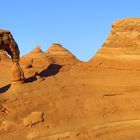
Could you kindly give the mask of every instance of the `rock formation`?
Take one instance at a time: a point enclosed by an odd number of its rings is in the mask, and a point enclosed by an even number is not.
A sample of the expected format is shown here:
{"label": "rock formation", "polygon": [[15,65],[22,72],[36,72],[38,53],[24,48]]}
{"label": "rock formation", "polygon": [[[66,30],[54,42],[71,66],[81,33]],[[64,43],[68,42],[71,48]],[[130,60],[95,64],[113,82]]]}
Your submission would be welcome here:
{"label": "rock formation", "polygon": [[112,28],[111,32],[107,38],[107,39],[100,49],[99,49],[94,57],[88,62],[82,63],[84,62],[79,62],[74,68],[78,70],[83,71],[87,70],[88,71],[92,71],[96,69],[102,69],[106,68],[113,69],[132,70],[139,70],[140,68],[140,56],[139,58],[140,52],[140,43],[139,39],[140,33],[139,29],[140,27],[140,19],[138,18],[128,18],[126,19],[118,20],[112,24]]}
{"label": "rock formation", "polygon": [[54,63],[62,65],[67,65],[76,63],[78,61],[77,58],[66,49],[61,45],[59,44],[54,43],[53,45],[52,43],[52,47],[51,45],[46,52],[45,52],[47,56],[53,58],[52,62],[50,63]]}
{"label": "rock formation", "polygon": [[[44,53],[39,47],[35,48],[32,52],[22,57],[20,62],[23,68],[25,75],[25,77],[29,79],[25,84],[17,84],[16,89],[13,85],[10,89],[10,78],[10,64],[7,60],[3,59],[4,63],[0,63],[0,94],[0,139],[5,140],[13,139],[14,140],[93,140],[133,140],[140,139],[140,104],[139,100],[140,96],[140,46],[139,42],[140,26],[140,18],[126,18],[113,23],[112,30],[106,41],[93,58],[87,62],[78,61],[70,52],[58,44],[54,44]],[[21,77],[21,73],[14,72],[16,78]],[[37,80],[34,81],[33,72]],[[15,63],[16,68],[18,68],[18,63]],[[62,68],[58,70],[58,66],[62,66]],[[31,77],[27,77],[29,73],[31,73]]]}
{"label": "rock formation", "polygon": [[37,45],[34,49],[33,51],[32,51],[28,54],[22,57],[21,56],[20,63],[21,66],[24,70],[25,76],[28,77],[35,76],[36,78],[36,73],[40,73],[43,70],[47,68],[50,64],[50,63],[47,56],[46,55],[41,49],[39,45]]}
{"label": "rock formation", "polygon": [[25,78],[24,79],[24,74],[18,62],[14,62],[12,66],[12,83],[18,83],[16,82],[20,83],[24,82]]}
{"label": "rock formation", "polygon": [[0,48],[2,53],[3,53],[3,57],[5,57],[5,59],[8,59],[6,55],[3,52],[4,51],[6,51],[10,56],[13,62],[12,71],[12,82],[22,81],[23,83],[24,79],[24,74],[20,66],[18,60],[19,62],[20,56],[20,52],[17,44],[12,35],[9,31],[4,30],[0,30]]}
{"label": "rock formation", "polygon": [[42,68],[40,69],[47,67],[49,64],[46,54],[42,51],[39,45],[37,45],[34,50],[30,53],[22,57],[21,58],[21,62],[20,62],[22,67],[26,69],[27,68]]}
{"label": "rock formation", "polygon": [[0,30],[0,49],[1,49],[7,52],[11,57],[14,62],[16,59],[19,59],[20,55],[19,49],[17,44],[14,39],[12,35],[9,31],[4,30]]}
{"label": "rock formation", "polygon": [[46,52],[45,52],[47,56],[49,61],[51,62],[49,63],[58,64],[62,66],[64,67],[60,70],[63,71],[69,71],[71,67],[77,63],[78,61],[78,59],[71,53],[61,45],[59,44],[54,43],[53,45],[52,43],[52,47],[51,45]]}
{"label": "rock formation", "polygon": [[[93,59],[91,60],[93,63],[100,64],[100,67],[112,67],[120,69],[134,69],[138,70],[140,67],[140,56],[139,58],[140,52],[140,39],[139,41],[140,35],[140,29],[139,31],[140,25],[140,19],[138,18],[129,18],[121,20],[120,20],[113,23],[112,26],[112,30],[110,34],[105,42],[101,48],[97,53]],[[111,63],[113,63],[115,64],[111,66]]]}

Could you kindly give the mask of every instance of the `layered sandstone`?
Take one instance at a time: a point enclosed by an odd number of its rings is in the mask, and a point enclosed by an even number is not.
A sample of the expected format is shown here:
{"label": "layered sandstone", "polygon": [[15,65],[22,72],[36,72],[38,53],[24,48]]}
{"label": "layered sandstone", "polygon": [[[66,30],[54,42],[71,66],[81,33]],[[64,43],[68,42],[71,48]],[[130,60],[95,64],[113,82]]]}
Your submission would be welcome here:
{"label": "layered sandstone", "polygon": [[24,74],[22,70],[18,61],[19,61],[20,57],[20,52],[18,46],[11,33],[9,32],[11,31],[4,30],[0,30],[0,57],[1,61],[4,60],[7,64],[10,60],[8,56],[7,55],[7,54],[11,57],[12,63],[13,61],[11,72],[12,70],[12,83],[14,82],[15,84],[18,80],[18,82],[23,82],[24,80]]}
{"label": "layered sandstone", "polygon": [[50,56],[53,60],[51,61],[54,63],[62,65],[67,65],[76,63],[78,61],[76,57],[61,45],[59,44],[54,43],[51,47],[50,46],[46,52],[45,52],[48,57]]}
{"label": "layered sandstone", "polygon": [[122,69],[139,70],[140,66],[140,24],[140,19],[138,18],[126,18],[128,19],[124,19],[114,22],[112,25],[112,29],[110,34],[105,42],[101,48],[93,58],[91,61],[92,62],[97,66],[102,67],[111,68]]}
{"label": "layered sandstone", "polygon": [[39,45],[37,45],[34,49],[34,50],[30,52],[30,53],[26,55],[21,58],[21,62],[20,62],[23,68],[31,68],[29,67],[38,68],[44,68],[49,65],[48,59],[46,55],[41,49]]}
{"label": "layered sandstone", "polygon": [[[127,19],[120,20],[118,21],[113,23],[112,26],[112,30],[110,34],[102,47],[97,54],[98,56],[98,54],[115,57],[115,56],[124,57],[126,56],[126,58],[139,59],[140,49],[140,19],[138,18],[133,19],[129,18]],[[127,57],[128,56],[130,57]]]}
{"label": "layered sandstone", "polygon": [[26,76],[27,77],[36,76],[37,73],[39,73],[45,69],[50,65],[50,63],[47,56],[46,55],[41,49],[39,45],[37,45],[31,52],[26,55],[25,55],[22,57],[21,58],[20,62],[21,66],[24,70],[24,72]]}
{"label": "layered sandstone", "polygon": [[69,71],[73,65],[75,65],[78,61],[78,60],[71,52],[66,49],[60,44],[58,44],[54,43],[53,45],[52,43],[52,47],[51,45],[46,52],[45,52],[50,62],[54,64],[57,64],[63,67],[61,70],[62,71]]}
{"label": "layered sandstone", "polygon": [[[39,47],[35,48],[32,52],[22,58],[21,63],[25,65],[28,60],[29,64],[24,69],[24,73],[34,72],[36,79],[32,77],[27,81],[25,83],[10,87],[10,74],[11,68],[6,61],[2,65],[0,62],[0,80],[1,78],[0,87],[0,134],[1,132],[0,139],[5,140],[9,140],[9,138],[16,140],[60,140],[133,140],[140,139],[140,104],[139,100],[140,96],[140,71],[139,36],[139,32],[140,28],[139,24],[140,19],[136,18],[119,20],[113,24],[111,32],[105,43],[93,58],[88,62],[80,62],[67,50],[58,44],[54,44],[44,53]],[[60,70],[64,68],[70,66],[68,70],[62,71]],[[26,80],[29,78],[25,75]],[[38,63],[33,63],[32,60]]]}

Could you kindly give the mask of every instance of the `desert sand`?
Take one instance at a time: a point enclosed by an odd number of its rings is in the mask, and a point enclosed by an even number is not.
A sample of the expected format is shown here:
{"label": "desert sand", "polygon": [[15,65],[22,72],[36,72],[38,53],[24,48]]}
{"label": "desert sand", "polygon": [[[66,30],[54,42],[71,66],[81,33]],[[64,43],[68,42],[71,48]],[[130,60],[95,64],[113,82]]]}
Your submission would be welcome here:
{"label": "desert sand", "polygon": [[13,77],[13,63],[11,59],[4,50],[0,50],[0,140],[140,140],[140,85],[140,18],[126,18],[113,23],[111,32],[103,45],[92,59],[87,62],[80,61],[71,53],[61,45],[56,43],[52,44],[49,49],[43,52],[39,46],[37,45],[34,50],[26,55],[21,57],[19,62],[20,66],[24,73],[24,82],[12,81]]}

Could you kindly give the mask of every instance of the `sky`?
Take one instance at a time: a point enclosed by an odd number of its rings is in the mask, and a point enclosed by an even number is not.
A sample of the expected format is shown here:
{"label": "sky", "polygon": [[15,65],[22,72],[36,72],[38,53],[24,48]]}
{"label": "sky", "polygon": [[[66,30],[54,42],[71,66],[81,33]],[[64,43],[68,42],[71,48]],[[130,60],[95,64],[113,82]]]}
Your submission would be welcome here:
{"label": "sky", "polygon": [[40,45],[43,51],[45,51],[50,47],[52,43],[60,43],[64,47],[73,53],[79,60],[86,61],[90,60],[95,54],[105,41],[111,30],[111,26],[114,21],[124,18],[131,17],[140,17],[140,0],[0,0],[0,29],[5,29],[10,30],[20,49],[21,56],[26,54],[30,52],[34,49],[36,45]]}

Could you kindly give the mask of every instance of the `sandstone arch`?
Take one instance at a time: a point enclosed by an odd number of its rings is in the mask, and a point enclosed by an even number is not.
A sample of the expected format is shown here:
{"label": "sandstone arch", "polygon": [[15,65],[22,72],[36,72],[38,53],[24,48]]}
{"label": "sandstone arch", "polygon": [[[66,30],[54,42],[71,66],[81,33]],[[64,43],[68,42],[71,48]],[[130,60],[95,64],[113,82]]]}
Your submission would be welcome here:
{"label": "sandstone arch", "polygon": [[7,52],[10,56],[13,62],[14,61],[19,60],[20,56],[20,52],[18,46],[11,33],[9,32],[11,31],[4,30],[0,30],[0,49],[1,49]]}
{"label": "sandstone arch", "polygon": [[0,49],[1,49],[7,52],[8,56],[9,54],[13,62],[12,68],[11,72],[12,70],[12,82],[16,83],[20,81],[20,82],[22,81],[23,82],[25,78],[24,79],[24,74],[19,64],[20,54],[20,52],[18,46],[11,33],[9,32],[11,31],[4,30],[0,30]]}

